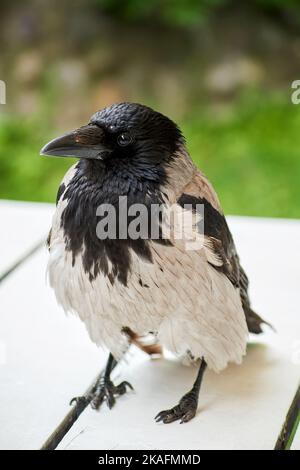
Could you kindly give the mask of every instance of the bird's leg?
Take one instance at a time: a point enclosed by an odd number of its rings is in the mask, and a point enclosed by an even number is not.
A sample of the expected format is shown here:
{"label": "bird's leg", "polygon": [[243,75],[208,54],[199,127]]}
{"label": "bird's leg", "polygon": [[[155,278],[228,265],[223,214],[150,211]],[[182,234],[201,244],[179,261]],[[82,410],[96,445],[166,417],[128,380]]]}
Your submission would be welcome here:
{"label": "bird's leg", "polygon": [[70,404],[84,400],[86,404],[91,403],[92,408],[98,409],[104,400],[106,399],[107,405],[110,409],[114,406],[115,402],[115,395],[123,395],[127,391],[126,389],[127,385],[130,389],[134,389],[129,382],[125,381],[122,382],[117,386],[114,385],[110,378],[111,373],[118,363],[110,352],[106,366],[105,371],[101,374],[99,378],[95,384],[88,398],[84,397],[76,397],[71,400]]}
{"label": "bird's leg", "polygon": [[195,415],[197,410],[199,393],[202,380],[204,372],[206,368],[206,362],[202,359],[198,373],[197,377],[191,390],[182,397],[178,404],[172,408],[168,410],[161,411],[155,418],[156,422],[170,423],[176,420],[180,420],[181,423],[187,422],[191,420]]}
{"label": "bird's leg", "polygon": [[121,395],[125,394],[127,390],[126,387],[133,389],[130,383],[126,381],[121,382],[118,386],[114,385],[110,378],[111,373],[117,364],[117,362],[110,352],[109,356],[104,374],[100,376],[99,380],[95,386],[93,391],[91,395],[91,407],[97,410],[105,399],[107,404],[110,409],[114,406],[115,402],[115,395]]}

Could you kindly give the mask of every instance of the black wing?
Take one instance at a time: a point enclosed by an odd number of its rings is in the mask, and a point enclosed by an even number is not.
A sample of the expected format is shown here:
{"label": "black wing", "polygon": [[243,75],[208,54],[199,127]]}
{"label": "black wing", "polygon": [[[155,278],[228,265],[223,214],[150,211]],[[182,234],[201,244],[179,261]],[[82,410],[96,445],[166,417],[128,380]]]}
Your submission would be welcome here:
{"label": "black wing", "polygon": [[260,316],[251,309],[250,301],[248,293],[249,281],[247,276],[241,265],[230,230],[229,229],[225,217],[216,209],[212,205],[207,199],[193,196],[184,193],[178,200],[178,204],[182,206],[189,204],[196,211],[196,204],[204,204],[204,235],[209,238],[214,251],[217,256],[223,263],[217,266],[211,263],[214,268],[224,273],[235,287],[239,288],[241,300],[249,332],[258,334],[262,332],[261,324],[266,323]]}

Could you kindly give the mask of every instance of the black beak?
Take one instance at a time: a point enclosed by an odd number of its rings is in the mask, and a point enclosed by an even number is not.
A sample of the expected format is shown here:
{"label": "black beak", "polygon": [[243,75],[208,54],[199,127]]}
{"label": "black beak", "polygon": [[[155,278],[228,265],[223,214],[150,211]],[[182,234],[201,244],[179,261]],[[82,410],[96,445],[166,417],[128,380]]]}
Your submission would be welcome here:
{"label": "black beak", "polygon": [[53,156],[73,157],[102,160],[109,154],[111,153],[110,149],[105,146],[105,135],[103,129],[95,125],[87,125],[55,139],[46,144],[41,150],[40,155]]}

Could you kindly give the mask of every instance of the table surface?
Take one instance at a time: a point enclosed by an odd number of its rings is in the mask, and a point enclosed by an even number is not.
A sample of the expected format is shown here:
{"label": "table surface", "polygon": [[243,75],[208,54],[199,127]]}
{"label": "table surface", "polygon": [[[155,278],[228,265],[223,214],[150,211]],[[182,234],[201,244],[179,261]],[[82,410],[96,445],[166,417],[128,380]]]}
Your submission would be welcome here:
{"label": "table surface", "polygon": [[[136,390],[119,398],[115,407],[110,411],[105,405],[97,412],[87,407],[57,445],[58,449],[274,449],[292,406],[295,424],[295,406],[299,408],[299,401],[295,399],[300,377],[300,315],[299,311],[300,249],[300,222],[291,220],[227,217],[244,267],[251,281],[250,293],[255,310],[274,325],[276,333],[266,327],[264,335],[250,337],[247,355],[241,366],[231,365],[220,375],[208,370],[205,375],[196,418],[187,424],[181,425],[177,422],[167,425],[154,423],[154,417],[158,411],[173,406],[193,382],[196,372],[195,367],[185,367],[173,359],[152,360],[133,346],[115,372],[115,381],[129,380]],[[0,235],[0,370],[1,376],[0,399],[0,449],[39,449],[60,424],[70,410],[69,399],[84,393],[104,366],[107,354],[91,343],[83,325],[75,316],[66,316],[56,302],[54,296],[45,279],[47,255],[44,243],[55,207],[49,204],[0,201],[2,228]],[[293,449],[300,449],[300,430],[292,433],[287,446]]]}

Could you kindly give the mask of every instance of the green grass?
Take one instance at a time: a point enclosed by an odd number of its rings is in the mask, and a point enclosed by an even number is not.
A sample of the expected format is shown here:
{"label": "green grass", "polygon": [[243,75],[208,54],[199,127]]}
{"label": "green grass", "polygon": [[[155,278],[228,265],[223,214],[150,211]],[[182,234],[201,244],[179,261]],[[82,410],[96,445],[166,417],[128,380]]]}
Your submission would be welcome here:
{"label": "green grass", "polygon": [[71,159],[60,159],[41,157],[39,154],[41,147],[53,136],[39,120],[27,120],[12,118],[3,118],[0,123],[0,172],[1,176],[0,197],[6,199],[37,201],[54,201],[55,199],[58,186],[65,172],[72,163]]}
{"label": "green grass", "polygon": [[218,192],[223,206],[226,213],[261,216],[300,218],[300,108],[283,101],[279,96],[268,100],[263,100],[253,97],[241,101],[229,111],[228,115],[221,119],[211,113],[205,116],[195,117],[183,124],[190,152],[198,166],[208,175]]}
{"label": "green grass", "polygon": [[[286,99],[278,95],[263,97],[248,95],[240,99],[223,113],[214,113],[206,107],[194,112],[180,123],[186,137],[189,150],[195,162],[210,178],[217,190],[226,213],[261,216],[288,217],[300,218],[300,106],[293,105]],[[54,201],[58,185],[66,170],[73,162],[69,159],[59,159],[40,157],[39,151],[43,144],[57,133],[42,120],[38,119],[27,120],[8,117],[2,117],[0,124],[0,198],[39,201]]]}

